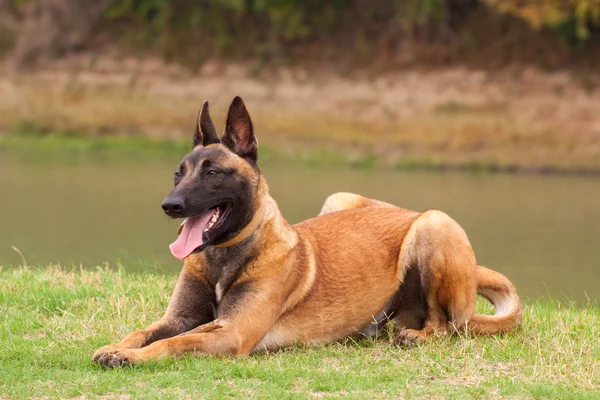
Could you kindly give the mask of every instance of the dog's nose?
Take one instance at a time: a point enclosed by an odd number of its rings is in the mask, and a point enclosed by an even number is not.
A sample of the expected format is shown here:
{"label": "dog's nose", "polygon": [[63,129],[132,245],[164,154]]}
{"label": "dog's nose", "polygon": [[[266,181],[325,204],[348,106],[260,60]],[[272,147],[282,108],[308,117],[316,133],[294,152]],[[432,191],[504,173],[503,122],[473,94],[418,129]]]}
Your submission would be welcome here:
{"label": "dog's nose", "polygon": [[168,197],[163,201],[162,206],[162,208],[166,214],[171,215],[175,215],[183,211],[184,207],[184,202],[182,198]]}

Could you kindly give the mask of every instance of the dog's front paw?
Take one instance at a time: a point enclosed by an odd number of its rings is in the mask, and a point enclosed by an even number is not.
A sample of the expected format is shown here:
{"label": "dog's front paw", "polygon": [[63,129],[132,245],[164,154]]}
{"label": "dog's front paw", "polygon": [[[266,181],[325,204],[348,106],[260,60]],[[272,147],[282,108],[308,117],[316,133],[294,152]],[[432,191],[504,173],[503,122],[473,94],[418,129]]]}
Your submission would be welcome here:
{"label": "dog's front paw", "polygon": [[127,358],[121,357],[115,353],[104,353],[98,358],[97,362],[102,366],[111,368],[120,367],[125,367],[131,364]]}
{"label": "dog's front paw", "polygon": [[112,344],[103,347],[97,350],[94,354],[92,360],[95,362],[99,362],[99,359],[104,355],[116,352],[117,351],[122,349],[122,347],[116,344]]}
{"label": "dog's front paw", "polygon": [[137,363],[139,359],[133,350],[125,349],[119,347],[115,345],[109,345],[111,346],[106,346],[96,351],[93,357],[93,361],[105,367],[122,367]]}
{"label": "dog's front paw", "polygon": [[94,361],[103,366],[104,367],[114,368],[117,367],[125,367],[133,364],[137,364],[140,360],[136,353],[137,350],[133,349],[119,349],[110,351],[106,351],[100,352],[104,349],[99,349],[94,356]]}

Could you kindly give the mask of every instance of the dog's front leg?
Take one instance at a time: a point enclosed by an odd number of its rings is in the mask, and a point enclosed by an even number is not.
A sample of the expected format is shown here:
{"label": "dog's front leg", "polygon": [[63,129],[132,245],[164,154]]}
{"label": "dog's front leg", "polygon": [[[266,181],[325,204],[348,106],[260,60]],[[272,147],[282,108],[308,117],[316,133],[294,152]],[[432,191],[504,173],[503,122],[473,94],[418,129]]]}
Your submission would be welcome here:
{"label": "dog's front leg", "polygon": [[239,356],[241,347],[242,339],[240,334],[234,326],[223,321],[215,320],[196,329],[178,336],[157,341],[145,347],[134,349],[123,349],[117,350],[105,356],[104,366],[122,366],[132,364],[137,364],[144,361],[153,360],[157,360],[169,357],[179,356],[188,353]]}
{"label": "dog's front leg", "polygon": [[179,277],[165,314],[160,320],[141,330],[131,333],[119,342],[101,348],[94,353],[93,360],[105,366],[115,366],[112,355],[118,351],[141,348],[159,340],[175,336],[214,319],[214,292],[210,284],[196,274],[184,267]]}
{"label": "dog's front leg", "polygon": [[[187,353],[198,354],[209,354],[221,356],[247,356],[260,340],[264,337],[274,324],[281,310],[281,293],[275,291],[269,292],[258,290],[247,290],[253,284],[243,283],[232,287],[224,296],[218,311],[219,318],[211,322],[174,337],[159,340],[145,347],[134,349],[124,349],[113,352],[105,365],[113,366],[135,364],[149,360],[183,355]],[[277,286],[266,285],[272,288]]]}

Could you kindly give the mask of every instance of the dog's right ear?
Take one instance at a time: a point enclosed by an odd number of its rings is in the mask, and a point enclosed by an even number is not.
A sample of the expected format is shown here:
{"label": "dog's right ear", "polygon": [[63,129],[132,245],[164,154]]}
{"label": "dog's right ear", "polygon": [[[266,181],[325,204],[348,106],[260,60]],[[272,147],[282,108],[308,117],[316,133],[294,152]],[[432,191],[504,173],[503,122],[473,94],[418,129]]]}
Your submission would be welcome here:
{"label": "dog's right ear", "polygon": [[209,106],[208,101],[205,101],[201,109],[198,114],[195,131],[193,137],[193,146],[195,147],[200,145],[205,146],[212,144],[220,143],[214,124],[210,116],[209,111]]}

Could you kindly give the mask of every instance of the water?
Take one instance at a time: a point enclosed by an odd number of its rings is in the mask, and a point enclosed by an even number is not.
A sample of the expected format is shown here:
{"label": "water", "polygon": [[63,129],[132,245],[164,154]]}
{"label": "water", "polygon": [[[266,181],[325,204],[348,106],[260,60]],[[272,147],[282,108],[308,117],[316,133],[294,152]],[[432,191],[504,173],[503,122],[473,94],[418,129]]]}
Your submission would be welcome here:
{"label": "water", "polygon": [[[351,191],[420,211],[432,208],[443,209],[464,227],[475,250],[478,262],[508,275],[524,297],[552,296],[560,298],[566,296],[582,301],[588,298],[600,299],[600,179],[592,177],[470,174],[460,173],[365,171],[277,165],[263,168],[273,195],[289,222],[297,222],[315,215],[328,194],[338,191]],[[44,265],[55,262],[68,266],[92,267],[107,262],[111,265],[121,264],[129,270],[147,269],[176,272],[181,264],[171,256],[167,246],[175,237],[178,223],[163,216],[160,204],[171,187],[173,163],[106,164],[95,162],[81,164],[51,163],[22,163],[1,159],[0,164],[0,266],[21,265],[23,256],[29,265]]]}

